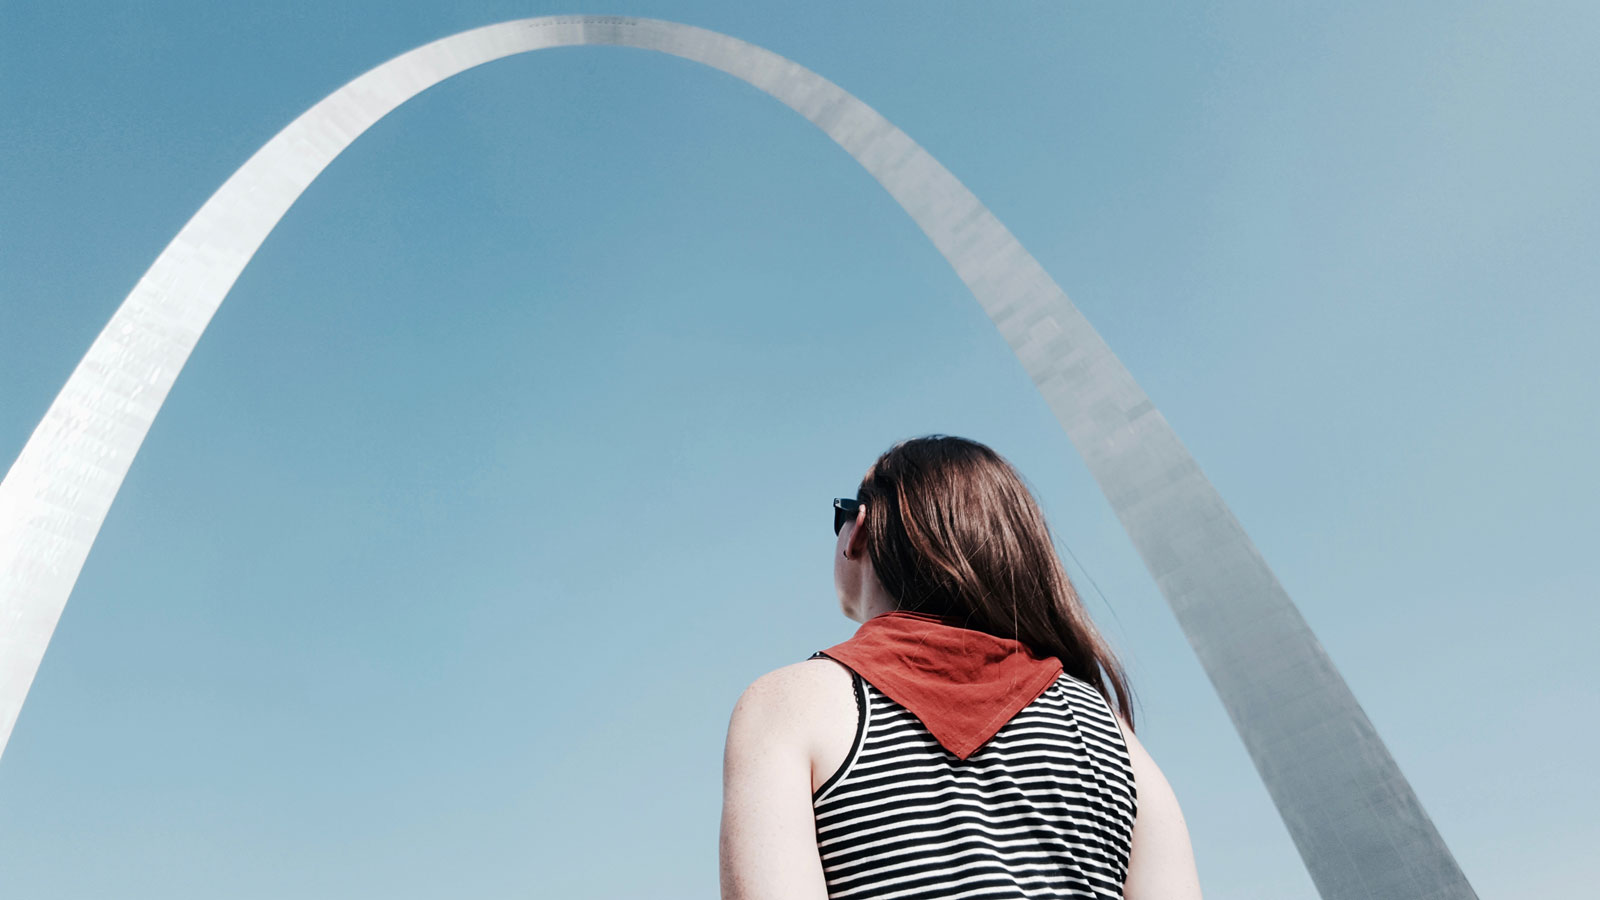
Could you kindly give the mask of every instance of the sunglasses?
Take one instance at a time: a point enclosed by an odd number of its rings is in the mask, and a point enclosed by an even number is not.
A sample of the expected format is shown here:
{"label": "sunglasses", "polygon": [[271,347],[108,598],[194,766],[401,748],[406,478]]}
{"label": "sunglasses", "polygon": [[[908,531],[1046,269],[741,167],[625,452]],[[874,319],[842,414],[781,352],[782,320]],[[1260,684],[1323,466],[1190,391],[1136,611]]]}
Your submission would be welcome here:
{"label": "sunglasses", "polygon": [[849,498],[835,498],[833,502],[834,514],[834,533],[838,535],[844,523],[855,519],[860,505],[859,501]]}

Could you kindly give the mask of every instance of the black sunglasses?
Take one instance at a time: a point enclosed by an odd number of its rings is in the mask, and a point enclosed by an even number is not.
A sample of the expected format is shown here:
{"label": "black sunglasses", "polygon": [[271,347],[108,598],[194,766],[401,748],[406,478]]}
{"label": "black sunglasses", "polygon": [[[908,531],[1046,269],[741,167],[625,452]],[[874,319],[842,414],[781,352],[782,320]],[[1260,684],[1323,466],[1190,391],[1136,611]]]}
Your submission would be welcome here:
{"label": "black sunglasses", "polygon": [[834,514],[834,533],[838,536],[844,523],[855,518],[860,505],[859,501],[849,498],[835,498],[833,502]]}

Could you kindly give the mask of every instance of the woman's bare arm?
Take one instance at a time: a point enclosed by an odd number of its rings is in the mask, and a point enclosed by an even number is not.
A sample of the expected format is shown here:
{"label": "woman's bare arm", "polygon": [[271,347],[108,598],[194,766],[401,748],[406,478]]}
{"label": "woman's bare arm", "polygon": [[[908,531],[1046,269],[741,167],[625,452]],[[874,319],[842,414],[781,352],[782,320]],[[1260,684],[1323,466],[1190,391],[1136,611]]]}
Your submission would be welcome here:
{"label": "woman's bare arm", "polygon": [[1174,792],[1159,768],[1140,743],[1129,725],[1118,717],[1129,750],[1137,795],[1137,809],[1128,874],[1124,887],[1124,900],[1200,900],[1201,894],[1196,866],[1186,824]]}
{"label": "woman's bare arm", "polygon": [[814,667],[796,663],[761,676],[738,699],[731,717],[725,750],[720,851],[721,895],[724,900],[825,900],[827,892],[816,836],[810,755],[803,728],[819,691],[828,686]]}

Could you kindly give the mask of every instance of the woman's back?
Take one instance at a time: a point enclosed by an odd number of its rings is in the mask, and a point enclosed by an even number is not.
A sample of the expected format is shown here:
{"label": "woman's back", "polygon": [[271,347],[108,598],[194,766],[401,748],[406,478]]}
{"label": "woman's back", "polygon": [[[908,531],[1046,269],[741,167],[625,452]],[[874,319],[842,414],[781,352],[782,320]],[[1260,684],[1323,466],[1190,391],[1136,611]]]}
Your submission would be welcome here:
{"label": "woman's back", "polygon": [[870,466],[853,496],[832,500],[834,582],[841,612],[861,625],[849,639],[752,681],[733,708],[724,755],[724,798],[720,852],[723,900],[959,900],[1090,897],[1130,900],[1199,900],[1200,892],[1186,826],[1171,787],[1133,731],[1130,688],[1120,663],[1084,609],[1062,565],[1041,510],[1019,473],[990,448],[963,438],[935,434],[896,443]]}
{"label": "woman's back", "polygon": [[818,846],[830,899],[857,898],[912,900],[916,898],[1120,898],[1127,873],[1137,794],[1128,748],[1109,706],[1094,688],[1064,672],[964,760],[943,746],[915,714],[853,671],[858,706],[857,737],[840,768],[813,793]]}

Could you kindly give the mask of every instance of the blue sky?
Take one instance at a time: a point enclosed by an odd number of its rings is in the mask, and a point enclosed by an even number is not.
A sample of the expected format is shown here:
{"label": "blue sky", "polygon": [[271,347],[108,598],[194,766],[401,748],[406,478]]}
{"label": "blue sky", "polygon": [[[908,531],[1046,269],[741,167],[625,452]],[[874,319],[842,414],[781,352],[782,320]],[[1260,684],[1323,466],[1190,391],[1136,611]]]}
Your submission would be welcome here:
{"label": "blue sky", "polygon": [[[77,584],[0,766],[0,894],[29,897],[714,897],[722,741],[732,704],[749,680],[851,635],[833,594],[828,506],[896,439],[938,431],[981,439],[1012,460],[1037,491],[1091,612],[1126,658],[1141,701],[1141,736],[1180,794],[1209,898],[1313,898],[1314,890],[1215,695],[1116,519],[1007,345],[918,229],[847,155],[789,109],[719,71],[630,48],[564,48],[496,62],[433,88],[376,125],[322,174],[261,248],[206,332],[140,452]],[[1175,427],[1317,631],[1483,898],[1576,894],[1592,883],[1579,864],[1596,843],[1597,629],[1600,285],[1600,75],[1593,4],[1354,4],[1295,12],[1267,4],[973,3],[344,3],[87,5],[12,1],[0,42],[0,457],[9,465],[102,325],[169,239],[234,169],[298,113],[365,70],[426,41],[494,21],[574,11],[647,15],[707,27],[771,48],[850,90],[921,143],[996,212],[1082,309]]]}

